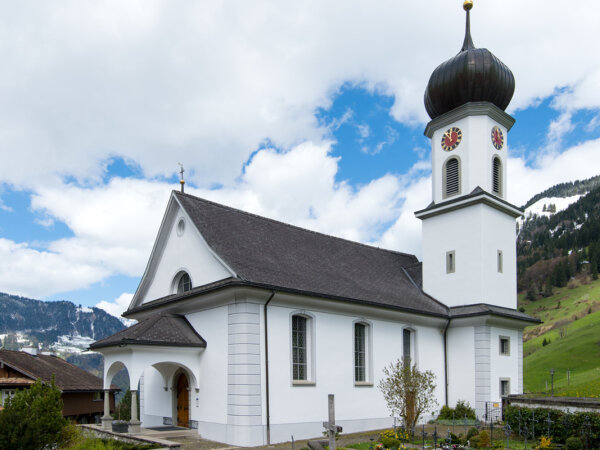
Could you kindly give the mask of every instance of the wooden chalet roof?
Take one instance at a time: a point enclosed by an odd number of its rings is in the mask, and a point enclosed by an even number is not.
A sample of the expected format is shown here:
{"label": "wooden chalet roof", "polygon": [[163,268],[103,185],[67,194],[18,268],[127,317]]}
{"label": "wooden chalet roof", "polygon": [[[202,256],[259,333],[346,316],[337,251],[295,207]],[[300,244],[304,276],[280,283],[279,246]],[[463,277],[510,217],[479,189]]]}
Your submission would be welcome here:
{"label": "wooden chalet roof", "polygon": [[[37,379],[49,383],[54,375],[56,385],[62,392],[73,391],[103,391],[103,380],[84,370],[71,364],[57,356],[40,354],[35,356],[24,352],[0,349],[0,363],[9,367],[22,374],[20,377],[0,378],[0,385],[17,384],[26,385]],[[118,390],[117,386],[112,386],[112,389]]]}

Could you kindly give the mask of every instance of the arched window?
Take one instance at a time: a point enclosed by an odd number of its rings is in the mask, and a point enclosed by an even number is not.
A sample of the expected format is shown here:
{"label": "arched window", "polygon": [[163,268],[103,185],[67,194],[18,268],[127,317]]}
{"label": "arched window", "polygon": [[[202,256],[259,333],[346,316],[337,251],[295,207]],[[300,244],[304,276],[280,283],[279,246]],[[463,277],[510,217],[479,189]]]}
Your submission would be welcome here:
{"label": "arched window", "polygon": [[502,196],[502,180],[503,176],[502,171],[502,163],[499,157],[495,157],[493,160],[493,171],[492,176],[493,186],[492,184],[493,193]]}
{"label": "arched window", "polygon": [[443,198],[455,195],[460,194],[460,160],[456,157],[451,157],[445,162],[443,172],[443,190],[444,188]]}
{"label": "arched window", "polygon": [[192,288],[192,284],[190,276],[184,271],[177,274],[174,280],[174,285],[177,289],[174,289],[177,294],[181,294],[190,291]]}
{"label": "arched window", "polygon": [[291,347],[292,353],[291,358],[292,368],[292,384],[313,384],[315,381],[314,340],[314,318],[304,312],[299,313],[293,313],[291,316]]}
{"label": "arched window", "polygon": [[308,341],[307,326],[308,318],[298,315],[294,315],[292,318],[292,364],[293,380],[308,380],[308,360],[307,356],[308,350],[307,339]]}
{"label": "arched window", "polygon": [[402,352],[403,358],[403,362],[405,366],[411,366],[415,364],[414,351],[415,342],[414,341],[414,331],[408,328],[403,328],[403,347]]}
{"label": "arched window", "polygon": [[371,370],[372,363],[371,360],[371,341],[370,325],[363,321],[354,322],[354,377],[355,385],[364,385],[368,384],[372,381]]}

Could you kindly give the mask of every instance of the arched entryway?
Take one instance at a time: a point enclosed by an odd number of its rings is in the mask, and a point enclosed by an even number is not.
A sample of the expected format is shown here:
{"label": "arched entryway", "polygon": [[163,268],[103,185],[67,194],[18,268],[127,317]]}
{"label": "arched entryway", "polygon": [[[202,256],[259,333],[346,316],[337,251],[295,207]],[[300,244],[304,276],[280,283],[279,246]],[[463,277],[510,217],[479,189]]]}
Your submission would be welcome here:
{"label": "arched entryway", "polygon": [[184,427],[189,427],[189,382],[186,374],[182,372],[178,376],[176,384],[177,408],[177,426]]}

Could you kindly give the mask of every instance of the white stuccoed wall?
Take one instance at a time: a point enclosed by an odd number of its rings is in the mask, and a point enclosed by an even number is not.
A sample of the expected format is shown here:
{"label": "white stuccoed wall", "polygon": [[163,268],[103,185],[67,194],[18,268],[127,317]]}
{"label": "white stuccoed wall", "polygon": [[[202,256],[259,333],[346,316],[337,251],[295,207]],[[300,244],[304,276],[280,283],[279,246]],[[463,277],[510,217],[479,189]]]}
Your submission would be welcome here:
{"label": "white stuccoed wall", "polygon": [[[518,330],[513,330],[496,327],[491,327],[491,399],[500,401],[501,397],[500,392],[500,378],[506,378],[510,379],[510,394],[517,394],[522,393],[522,387],[520,386],[519,365],[520,352],[518,351],[520,340],[522,333]],[[510,338],[510,356],[500,355],[499,346],[499,340],[500,336],[505,336]]]}
{"label": "white stuccoed wall", "polygon": [[[425,292],[442,301],[449,306],[457,306],[478,303],[487,303],[514,309],[516,305],[516,231],[514,218],[484,204],[478,204],[425,219],[422,226],[423,240],[423,288]],[[446,254],[449,250],[455,252],[455,273],[446,273]],[[497,263],[497,250],[503,251],[503,271],[499,274]]]}
{"label": "white stuccoed wall", "polygon": [[[165,220],[161,233],[167,233],[164,248],[157,248],[154,257],[153,265],[147,275],[148,284],[141,298],[141,303],[157,299],[173,293],[173,278],[182,270],[186,271],[190,276],[193,286],[199,286],[230,277],[231,273],[226,267],[212,252],[183,209],[175,202],[174,206]],[[180,219],[185,220],[185,230],[181,236],[177,232],[177,225]]]}
{"label": "white stuccoed wall", "polygon": [[[296,439],[322,436],[322,423],[327,417],[327,394],[334,394],[336,403],[336,421],[344,427],[344,432],[350,432],[387,427],[393,423],[382,395],[376,384],[383,377],[382,368],[402,356],[402,331],[405,326],[415,329],[415,340],[417,363],[421,370],[432,370],[436,376],[437,387],[436,394],[440,408],[444,400],[443,343],[440,329],[384,320],[367,316],[356,316],[345,314],[334,314],[313,309],[306,309],[277,306],[269,306],[270,389],[271,405],[271,442],[290,440],[291,434]],[[316,376],[314,385],[293,385],[291,369],[291,346],[290,315],[295,312],[303,312],[311,315],[314,327]],[[372,386],[355,386],[353,375],[353,324],[358,318],[371,322],[372,338]]]}
{"label": "white stuccoed wall", "polygon": [[475,407],[475,365],[474,336],[474,326],[464,326],[462,327],[450,327],[448,330],[448,379],[449,387],[448,398],[449,406],[454,407],[458,400],[468,401],[471,407]]}
{"label": "white stuccoed wall", "polygon": [[[228,308],[226,304],[218,307],[186,315],[188,321],[207,342],[207,346],[199,361],[199,392],[194,398],[194,409],[193,420],[197,420],[199,433],[205,438],[221,442],[226,442],[227,436],[227,421],[228,417],[227,404],[228,382],[226,374],[228,370],[228,343],[227,339],[228,321]],[[198,400],[198,406],[196,406],[196,396]]]}

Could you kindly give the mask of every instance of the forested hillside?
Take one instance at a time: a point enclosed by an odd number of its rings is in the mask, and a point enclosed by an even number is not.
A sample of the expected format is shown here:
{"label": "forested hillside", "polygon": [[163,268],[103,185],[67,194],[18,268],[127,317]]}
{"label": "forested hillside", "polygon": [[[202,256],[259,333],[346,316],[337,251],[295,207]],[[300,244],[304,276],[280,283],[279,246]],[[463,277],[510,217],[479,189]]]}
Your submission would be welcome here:
{"label": "forested hillside", "polygon": [[[518,234],[517,249],[518,291],[527,291],[529,300],[552,294],[552,287],[564,287],[573,276],[590,276],[597,280],[600,260],[600,186],[596,185],[592,190],[564,210],[549,216],[534,216],[525,220]],[[585,182],[559,185],[551,189],[555,195],[567,192],[571,195],[573,186],[591,186],[598,176]]]}

